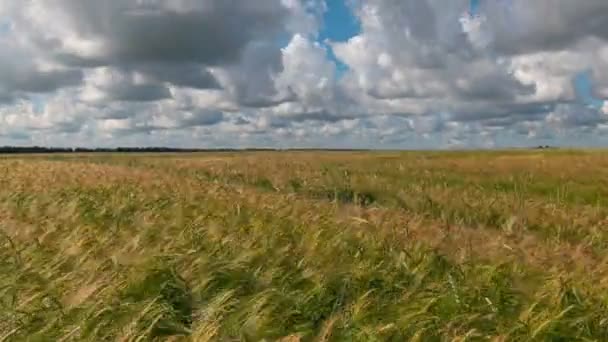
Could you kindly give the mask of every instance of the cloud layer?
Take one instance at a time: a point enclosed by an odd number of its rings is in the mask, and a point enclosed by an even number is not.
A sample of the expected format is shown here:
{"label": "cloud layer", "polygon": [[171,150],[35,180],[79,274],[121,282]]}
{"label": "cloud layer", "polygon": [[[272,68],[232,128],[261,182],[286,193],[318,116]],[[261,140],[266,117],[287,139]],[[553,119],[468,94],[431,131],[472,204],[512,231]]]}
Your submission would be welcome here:
{"label": "cloud layer", "polygon": [[[521,146],[537,144],[570,145],[604,145],[608,114],[608,3],[604,0],[481,0],[472,12],[467,0],[345,0],[362,28],[346,41],[319,41],[322,31],[341,23],[324,20],[328,7],[324,0],[117,0],[95,1],[69,0],[5,0],[0,5],[0,144],[95,145],[160,145],[206,147],[272,146],[418,148]],[[581,81],[589,93],[581,96]]]}

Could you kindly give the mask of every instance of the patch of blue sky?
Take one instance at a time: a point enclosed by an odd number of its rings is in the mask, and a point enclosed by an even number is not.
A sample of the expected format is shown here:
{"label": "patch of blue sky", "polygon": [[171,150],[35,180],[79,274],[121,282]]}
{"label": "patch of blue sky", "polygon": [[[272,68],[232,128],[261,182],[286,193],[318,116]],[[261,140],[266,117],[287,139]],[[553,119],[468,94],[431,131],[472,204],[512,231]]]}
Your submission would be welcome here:
{"label": "patch of blue sky", "polygon": [[318,40],[327,46],[328,56],[336,65],[337,69],[338,77],[340,77],[349,69],[347,65],[337,58],[331,47],[326,44],[328,42],[344,42],[357,35],[361,32],[361,26],[359,20],[354,14],[351,7],[348,5],[347,0],[326,0],[327,9],[323,17],[323,27],[319,33]]}
{"label": "patch of blue sky", "polygon": [[483,12],[483,5],[488,3],[493,2],[500,6],[504,12],[504,14],[509,16],[513,15],[513,0],[469,0],[469,6],[468,13],[469,11],[469,16],[474,17],[478,17],[483,15],[482,10]]}
{"label": "patch of blue sky", "polygon": [[475,17],[481,14],[480,13],[481,0],[470,0],[469,10],[469,14],[471,17]]}
{"label": "patch of blue sky", "polygon": [[35,113],[41,113],[45,110],[47,99],[47,95],[41,94],[31,94],[29,97]]}
{"label": "patch of blue sky", "polygon": [[358,19],[354,14],[350,6],[346,2],[349,0],[327,0],[327,11],[325,11],[323,19],[324,25],[319,35],[319,39],[322,40],[328,39],[332,41],[346,41],[360,33],[361,29],[360,23]]}
{"label": "patch of blue sky", "polygon": [[281,33],[277,38],[277,42],[278,44],[281,48],[285,48],[291,41],[293,37],[290,33],[284,32],[285,33]]}
{"label": "patch of blue sky", "polygon": [[576,74],[573,80],[573,84],[576,96],[577,101],[582,104],[588,107],[600,110],[604,104],[603,100],[595,97],[593,94],[593,84],[592,75],[590,70],[586,70]]}
{"label": "patch of blue sky", "polygon": [[0,35],[4,34],[8,34],[11,30],[11,23],[8,19],[4,18],[0,18]]}

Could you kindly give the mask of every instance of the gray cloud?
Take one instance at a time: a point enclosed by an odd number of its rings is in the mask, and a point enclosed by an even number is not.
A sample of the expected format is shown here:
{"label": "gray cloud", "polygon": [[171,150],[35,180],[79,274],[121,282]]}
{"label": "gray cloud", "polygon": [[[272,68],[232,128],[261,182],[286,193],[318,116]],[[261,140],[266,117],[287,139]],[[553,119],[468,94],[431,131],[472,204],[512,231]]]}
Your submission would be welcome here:
{"label": "gray cloud", "polygon": [[3,82],[8,83],[8,86],[18,91],[37,93],[51,92],[60,88],[78,85],[82,79],[82,72],[79,70],[57,70],[53,71],[33,71],[20,73],[19,75],[3,74]]}
{"label": "gray cloud", "polygon": [[211,126],[221,122],[224,120],[224,115],[221,111],[201,110],[197,110],[184,117],[180,118],[179,125],[181,127]]}
{"label": "gray cloud", "polygon": [[221,89],[220,85],[213,75],[202,66],[195,64],[182,64],[178,65],[174,64],[153,64],[134,68],[157,82],[164,82],[179,86],[197,89]]}
{"label": "gray cloud", "polygon": [[105,68],[101,68],[87,75],[87,84],[82,96],[84,100],[92,103],[98,106],[104,106],[115,101],[138,102],[152,102],[171,98],[172,95],[168,88],[162,83],[157,82],[135,72],[126,72],[120,69]]}
{"label": "gray cloud", "polygon": [[[146,77],[146,83],[124,85],[118,82],[103,90],[106,94],[102,98],[106,101],[152,101],[169,98],[169,92],[164,83],[179,87],[217,90],[223,88],[207,67],[227,67],[237,64],[251,64],[251,56],[242,56],[253,41],[275,40],[277,35],[284,31],[288,9],[281,5],[281,0],[262,0],[254,2],[207,0],[202,1],[184,0],[170,2],[153,0],[144,2],[138,1],[109,0],[102,3],[98,2],[70,0],[57,0],[43,1],[35,0],[28,6],[18,5],[16,1],[6,7],[13,18],[16,30],[43,56],[69,67],[90,69],[108,67],[129,77],[135,72]],[[283,101],[281,97],[273,97],[263,101],[248,93],[244,97],[242,89],[250,87],[254,80],[241,84],[237,99],[253,106],[270,106]],[[264,63],[274,70],[280,68],[280,52],[277,46],[272,47],[265,45],[265,53],[274,53],[278,58],[279,64],[258,58],[257,64]],[[47,82],[32,82],[38,87],[43,87]]]}
{"label": "gray cloud", "polygon": [[511,76],[505,73],[501,73],[498,68],[490,74],[475,75],[472,71],[470,78],[464,82],[464,86],[456,86],[458,95],[466,99],[471,100],[502,101],[513,101],[517,95],[531,95],[535,93],[537,87],[533,84],[525,85]]}
{"label": "gray cloud", "polygon": [[540,0],[532,1],[514,0],[508,14],[504,6],[500,6],[495,2],[487,2],[485,10],[490,24],[486,26],[495,38],[495,46],[498,51],[514,54],[552,50],[557,51],[571,46],[584,38],[593,37],[608,39],[608,2],[601,0],[587,0],[579,1],[557,0]]}
{"label": "gray cloud", "polygon": [[12,131],[5,134],[4,135],[1,131],[0,133],[0,137],[4,137],[11,140],[20,141],[28,140],[32,137],[27,132],[21,131]]}
{"label": "gray cloud", "polygon": [[89,51],[77,51],[66,47],[65,38],[52,30],[44,31],[42,26],[28,25],[24,22],[17,23],[27,26],[34,38],[35,43],[62,57],[64,61],[79,61],[92,64],[113,65],[124,63],[168,62],[173,63],[198,63],[208,65],[218,65],[236,61],[247,43],[259,36],[265,36],[279,32],[286,12],[278,0],[263,0],[250,2],[214,0],[196,1],[133,1],[111,0],[101,2],[72,0],[52,0],[48,1],[35,1],[36,6],[31,6],[29,14],[45,15],[44,10],[55,19],[62,19],[57,25],[76,33],[78,38],[96,43],[99,48],[93,48]]}
{"label": "gray cloud", "polygon": [[172,96],[166,87],[153,84],[144,84],[142,85],[116,85],[106,90],[106,96],[105,100],[116,101],[127,101],[142,102],[155,101],[169,98]]}
{"label": "gray cloud", "polygon": [[578,104],[562,104],[555,107],[555,109],[546,117],[546,121],[551,125],[553,125],[562,129],[575,128],[596,128],[599,124],[608,122],[608,116],[604,115],[598,111]]}
{"label": "gray cloud", "polygon": [[277,88],[273,79],[283,68],[281,57],[281,51],[276,48],[276,43],[264,41],[260,41],[250,45],[244,50],[241,62],[226,69],[225,76],[229,84],[228,91],[233,100],[244,107],[257,108],[262,108],[271,107],[286,102],[294,101],[297,97],[290,88],[281,93]]}
{"label": "gray cloud", "polygon": [[21,51],[11,44],[3,43],[0,39],[0,102],[11,102],[17,98],[21,98],[27,95],[27,93],[50,93],[62,88],[76,86],[81,83],[83,76],[82,70],[76,69],[55,68],[44,70],[34,63],[34,59],[24,51]]}

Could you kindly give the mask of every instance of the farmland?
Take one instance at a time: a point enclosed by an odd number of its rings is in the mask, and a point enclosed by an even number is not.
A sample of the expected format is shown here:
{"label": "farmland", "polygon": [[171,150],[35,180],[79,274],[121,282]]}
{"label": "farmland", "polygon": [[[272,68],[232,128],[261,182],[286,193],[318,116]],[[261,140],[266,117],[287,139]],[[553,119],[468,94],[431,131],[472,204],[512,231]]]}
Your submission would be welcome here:
{"label": "farmland", "polygon": [[446,341],[608,341],[608,155],[600,151],[548,151],[484,152],[276,152],[164,154],[91,154],[0,157],[0,341],[191,341]]}

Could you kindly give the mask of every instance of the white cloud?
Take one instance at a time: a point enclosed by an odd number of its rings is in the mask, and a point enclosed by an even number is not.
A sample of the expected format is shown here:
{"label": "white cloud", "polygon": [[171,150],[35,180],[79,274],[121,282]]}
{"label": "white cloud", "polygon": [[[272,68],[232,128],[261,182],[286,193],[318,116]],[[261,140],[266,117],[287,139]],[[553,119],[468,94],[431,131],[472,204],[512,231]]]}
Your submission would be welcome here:
{"label": "white cloud", "polygon": [[333,95],[333,89],[335,85],[335,65],[326,58],[326,49],[316,42],[312,42],[297,33],[282,51],[282,60],[283,70],[277,77],[276,81],[278,86],[283,89],[291,89],[302,103],[313,106],[320,106],[330,100]]}

